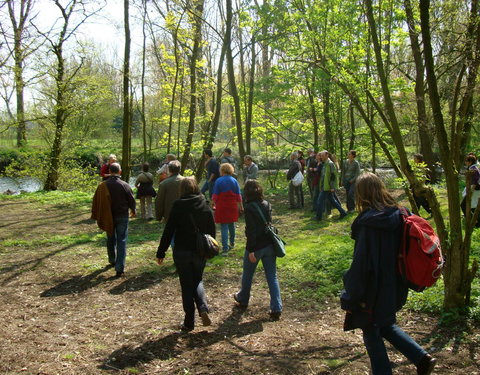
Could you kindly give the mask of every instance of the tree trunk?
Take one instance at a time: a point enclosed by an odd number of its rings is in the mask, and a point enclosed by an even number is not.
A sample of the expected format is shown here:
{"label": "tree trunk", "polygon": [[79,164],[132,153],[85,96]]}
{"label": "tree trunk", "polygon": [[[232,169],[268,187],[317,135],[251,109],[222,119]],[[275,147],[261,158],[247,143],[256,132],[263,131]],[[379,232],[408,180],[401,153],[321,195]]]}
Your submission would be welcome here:
{"label": "tree trunk", "polygon": [[130,147],[131,143],[131,111],[130,88],[130,49],[131,41],[129,21],[129,0],[124,0],[124,19],[125,39],[124,52],[123,75],[123,123],[122,146],[122,179],[127,182],[129,181],[130,173],[130,159],[131,151]]}
{"label": "tree trunk", "polygon": [[432,146],[432,135],[433,131],[428,124],[425,97],[425,84],[424,79],[425,73],[425,69],[422,58],[420,45],[412,8],[410,0],[404,0],[404,4],[407,20],[412,53],[415,64],[415,91],[417,111],[417,119],[420,143],[420,150],[430,171],[431,181],[433,184],[437,181],[435,166],[435,158]]}
{"label": "tree trunk", "polygon": [[335,153],[335,149],[334,145],[333,134],[330,115],[330,87],[331,85],[330,78],[325,79],[325,85],[323,89],[323,113],[325,129],[325,133],[326,147],[329,152]]}
{"label": "tree trunk", "polygon": [[241,109],[240,100],[236,83],[235,76],[234,65],[231,40],[233,15],[232,10],[232,0],[226,0],[226,37],[225,35],[227,46],[226,54],[227,60],[227,68],[230,91],[234,104],[234,110],[235,122],[237,133],[238,146],[240,158],[242,161],[246,154],[245,151],[243,136],[243,131],[241,115]]}
{"label": "tree trunk", "polygon": [[32,4],[32,0],[20,0],[20,9],[17,21],[13,0],[8,0],[8,10],[13,29],[14,39],[14,43],[13,56],[15,65],[14,76],[16,96],[16,110],[17,132],[17,147],[23,147],[26,143],[26,127],[24,105],[24,91],[25,83],[23,79],[24,63],[26,55],[24,43],[24,34],[27,20],[28,20]]}
{"label": "tree trunk", "polygon": [[194,35],[193,46],[189,64],[190,72],[190,95],[189,118],[189,122],[185,144],[184,152],[182,158],[181,165],[181,173],[183,174],[189,161],[195,127],[195,119],[197,107],[197,62],[200,58],[202,33],[202,22],[204,2],[203,0],[195,0],[194,7],[194,13],[191,17],[193,18]]}

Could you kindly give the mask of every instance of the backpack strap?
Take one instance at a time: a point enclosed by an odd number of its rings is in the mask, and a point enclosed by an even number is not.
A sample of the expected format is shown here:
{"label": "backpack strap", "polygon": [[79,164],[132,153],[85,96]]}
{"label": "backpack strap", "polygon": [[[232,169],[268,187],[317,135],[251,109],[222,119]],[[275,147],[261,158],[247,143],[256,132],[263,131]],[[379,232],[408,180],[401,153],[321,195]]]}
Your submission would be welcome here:
{"label": "backpack strap", "polygon": [[407,209],[403,206],[399,208],[400,214],[402,221],[402,235],[400,244],[398,252],[398,257],[397,261],[398,271],[401,277],[404,284],[407,285],[406,271],[405,260],[407,255],[408,249],[408,236],[409,226],[406,221],[407,217],[410,215]]}
{"label": "backpack strap", "polygon": [[260,207],[256,202],[252,202],[252,206],[253,204],[257,210],[257,211],[259,214],[265,225],[268,225],[268,221],[266,220],[265,216],[262,211]]}

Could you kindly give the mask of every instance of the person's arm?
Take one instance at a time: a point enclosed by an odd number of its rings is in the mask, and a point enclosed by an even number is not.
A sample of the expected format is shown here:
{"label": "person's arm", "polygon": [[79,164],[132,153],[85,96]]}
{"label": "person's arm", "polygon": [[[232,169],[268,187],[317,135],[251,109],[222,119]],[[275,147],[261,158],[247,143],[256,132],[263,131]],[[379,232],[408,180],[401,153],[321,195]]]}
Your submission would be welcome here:
{"label": "person's arm", "polygon": [[155,200],[155,213],[157,221],[161,221],[163,219],[165,211],[165,203],[166,189],[164,184],[160,184],[159,187],[157,196]]}
{"label": "person's arm", "polygon": [[132,189],[127,184],[127,190],[126,194],[128,203],[128,206],[131,211],[131,217],[135,217],[136,215],[136,202],[133,193]]}
{"label": "person's arm", "polygon": [[162,259],[163,260],[173,237],[175,230],[175,218],[176,214],[175,212],[175,208],[173,207],[168,220],[165,227],[157,250],[156,257],[158,259]]}
{"label": "person's arm", "polygon": [[344,274],[343,279],[345,291],[342,295],[342,308],[345,310],[349,310],[354,311],[361,307],[367,301],[367,280],[371,271],[369,265],[368,250],[370,246],[366,228],[364,227],[359,229],[355,243],[353,258],[349,270]]}
{"label": "person's arm", "polygon": [[352,179],[351,178],[350,183],[354,183],[360,174],[360,166],[358,162],[359,161],[354,160],[354,175]]}
{"label": "person's arm", "polygon": [[250,208],[245,209],[244,213],[245,217],[245,224],[246,246],[246,250],[251,253],[251,252],[255,251],[253,250],[256,244],[256,234],[255,215],[252,211],[252,207],[248,207]]}

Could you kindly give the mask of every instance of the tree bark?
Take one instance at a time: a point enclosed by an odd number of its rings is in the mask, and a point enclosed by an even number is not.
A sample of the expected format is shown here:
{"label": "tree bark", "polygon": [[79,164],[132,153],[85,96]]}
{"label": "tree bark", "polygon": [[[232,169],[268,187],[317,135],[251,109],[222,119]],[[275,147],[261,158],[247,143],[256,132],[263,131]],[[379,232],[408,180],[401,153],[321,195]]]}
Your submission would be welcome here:
{"label": "tree bark", "polygon": [[131,113],[130,86],[130,53],[131,41],[129,19],[129,0],[124,0],[124,24],[125,40],[124,51],[123,74],[123,121],[122,144],[122,179],[128,182],[130,176],[131,134]]}

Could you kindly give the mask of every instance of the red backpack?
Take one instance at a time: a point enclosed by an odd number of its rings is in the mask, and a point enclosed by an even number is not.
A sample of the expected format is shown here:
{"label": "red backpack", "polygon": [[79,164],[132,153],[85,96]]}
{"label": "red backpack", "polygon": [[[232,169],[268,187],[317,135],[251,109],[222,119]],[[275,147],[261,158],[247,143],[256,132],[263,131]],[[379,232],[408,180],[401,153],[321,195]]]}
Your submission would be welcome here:
{"label": "red backpack", "polygon": [[427,287],[433,286],[441,274],[444,264],[444,259],[441,252],[440,240],[431,226],[428,221],[414,214],[411,214],[404,208],[399,209],[403,219],[403,233],[398,258],[398,270],[402,277],[406,282],[409,288],[419,292],[423,291]]}

